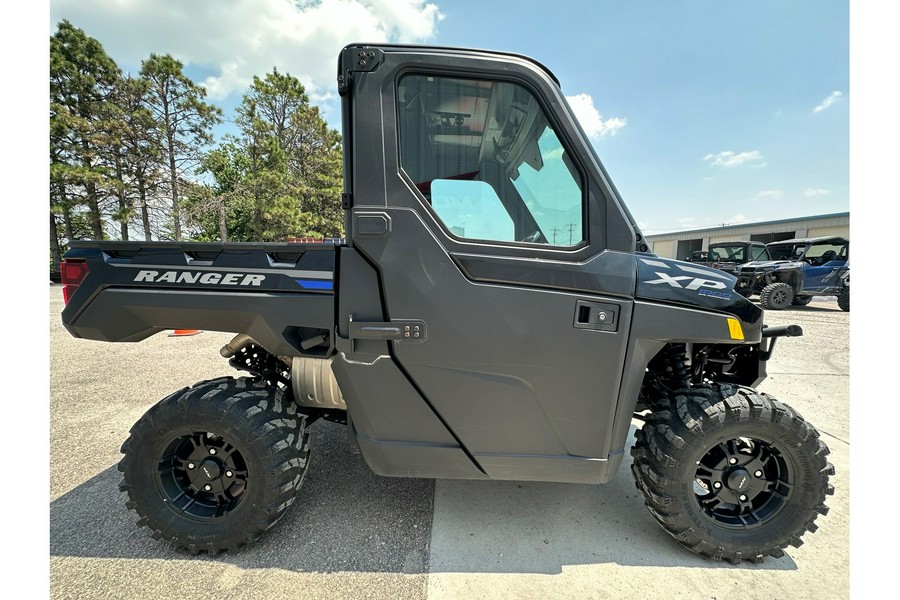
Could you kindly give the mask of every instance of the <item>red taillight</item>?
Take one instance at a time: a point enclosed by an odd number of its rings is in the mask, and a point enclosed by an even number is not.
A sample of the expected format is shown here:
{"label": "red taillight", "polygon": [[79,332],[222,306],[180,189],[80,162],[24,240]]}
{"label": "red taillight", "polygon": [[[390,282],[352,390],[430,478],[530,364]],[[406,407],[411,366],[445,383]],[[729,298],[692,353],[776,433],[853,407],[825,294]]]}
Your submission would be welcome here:
{"label": "red taillight", "polygon": [[84,259],[67,259],[60,262],[61,280],[64,285],[63,290],[64,303],[67,304],[77,288],[89,272],[89,268]]}

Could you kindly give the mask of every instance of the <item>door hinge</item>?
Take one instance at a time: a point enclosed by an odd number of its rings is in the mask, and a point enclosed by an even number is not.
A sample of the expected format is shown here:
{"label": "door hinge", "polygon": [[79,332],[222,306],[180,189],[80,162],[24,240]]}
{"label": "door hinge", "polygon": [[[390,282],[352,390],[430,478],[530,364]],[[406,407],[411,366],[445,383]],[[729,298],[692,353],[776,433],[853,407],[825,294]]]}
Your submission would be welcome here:
{"label": "door hinge", "polygon": [[426,338],[426,326],[424,321],[418,320],[405,320],[386,322],[354,322],[351,317],[349,324],[349,335],[350,339],[390,340],[402,342],[423,342]]}
{"label": "door hinge", "polygon": [[341,57],[341,69],[337,77],[339,95],[344,95],[351,89],[353,81],[353,72],[367,72],[374,71],[382,61],[384,54],[382,50],[376,48],[360,47],[353,48],[345,48]]}
{"label": "door hinge", "polygon": [[356,352],[356,342],[360,340],[376,340],[420,343],[425,341],[427,333],[425,321],[419,320],[402,320],[387,322],[376,322],[354,321],[350,314],[348,334],[346,338],[342,337],[339,331],[336,331],[336,346],[339,351],[352,353]]}
{"label": "door hinge", "polygon": [[353,198],[351,193],[342,193],[342,207],[344,210],[348,210],[352,208],[353,204]]}

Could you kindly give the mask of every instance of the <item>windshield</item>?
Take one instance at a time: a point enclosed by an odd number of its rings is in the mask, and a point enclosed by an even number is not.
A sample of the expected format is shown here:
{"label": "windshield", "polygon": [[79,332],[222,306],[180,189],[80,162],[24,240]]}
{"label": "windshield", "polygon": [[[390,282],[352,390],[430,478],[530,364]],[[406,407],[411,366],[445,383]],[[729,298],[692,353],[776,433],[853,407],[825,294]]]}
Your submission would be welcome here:
{"label": "windshield", "polygon": [[745,247],[741,244],[735,244],[733,245],[720,245],[710,246],[709,250],[710,256],[710,260],[721,261],[745,262]]}

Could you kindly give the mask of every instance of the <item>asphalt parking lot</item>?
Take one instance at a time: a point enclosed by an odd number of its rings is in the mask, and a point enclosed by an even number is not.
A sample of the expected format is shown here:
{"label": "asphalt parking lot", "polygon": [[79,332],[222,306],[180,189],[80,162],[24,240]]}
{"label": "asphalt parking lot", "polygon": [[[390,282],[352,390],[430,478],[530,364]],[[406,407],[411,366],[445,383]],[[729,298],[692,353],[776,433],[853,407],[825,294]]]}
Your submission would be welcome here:
{"label": "asphalt parking lot", "polygon": [[59,599],[276,598],[636,598],[697,599],[848,598],[850,586],[849,481],[850,470],[849,315],[828,300],[765,315],[768,324],[801,324],[806,335],[779,341],[762,390],[791,405],[818,428],[831,451],[836,493],[827,500],[831,512],[818,520],[819,530],[780,559],[737,566],[702,559],[681,548],[651,518],[632,482],[629,457],[612,482],[602,486],[537,483],[397,479],[378,477],[348,448],[342,426],[320,421],[311,428],[313,459],[298,500],[275,527],[252,546],[215,557],[193,556],[150,538],[146,530],[137,527],[117,488],[119,449],[132,424],[157,400],[198,380],[233,373],[218,351],[231,335],[211,332],[176,338],[160,334],[137,344],[112,344],[72,338],[60,325],[61,287],[50,286],[50,595]]}

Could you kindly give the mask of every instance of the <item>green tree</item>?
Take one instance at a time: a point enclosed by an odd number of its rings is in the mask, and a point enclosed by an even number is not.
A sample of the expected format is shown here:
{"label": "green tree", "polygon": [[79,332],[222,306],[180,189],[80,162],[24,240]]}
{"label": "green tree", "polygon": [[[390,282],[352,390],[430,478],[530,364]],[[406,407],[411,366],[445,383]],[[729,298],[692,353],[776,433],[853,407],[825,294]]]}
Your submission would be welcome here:
{"label": "green tree", "polygon": [[96,239],[104,239],[104,229],[101,209],[107,173],[100,159],[101,124],[108,116],[110,109],[109,98],[120,76],[120,70],[96,39],[90,37],[64,19],[50,39],[50,136],[51,220],[56,223],[55,215],[62,216],[65,238],[72,239],[75,234],[73,223],[75,210],[80,205],[86,206],[90,217],[91,235]]}
{"label": "green tree", "polygon": [[211,128],[221,120],[221,112],[219,108],[205,102],[206,91],[183,73],[183,64],[169,55],[153,55],[142,63],[141,76],[149,85],[145,104],[161,127],[164,155],[167,168],[167,181],[172,210],[172,223],[175,241],[182,241],[182,221],[180,212],[181,180],[196,167],[203,150],[212,140]]}
{"label": "green tree", "polygon": [[244,152],[233,136],[227,136],[225,141],[202,157],[198,174],[210,174],[213,180],[211,184],[193,187],[187,196],[188,204],[186,212],[190,224],[200,232],[194,238],[203,241],[219,240],[224,242],[230,239],[244,241],[255,239],[252,203],[244,196],[244,183],[247,176],[248,163]]}
{"label": "green tree", "polygon": [[244,176],[241,188],[243,198],[249,198],[253,206],[254,240],[281,240],[295,236],[336,236],[342,233],[342,212],[340,207],[341,173],[342,163],[339,134],[328,127],[317,108],[310,105],[305,89],[297,78],[274,69],[263,78],[255,77],[237,112],[236,122],[242,131],[237,143],[243,151]]}
{"label": "green tree", "polygon": [[120,219],[125,223],[139,213],[140,225],[146,241],[152,240],[151,205],[165,177],[165,142],[161,125],[147,105],[150,83],[142,78],[126,77],[121,80],[115,96],[118,111],[115,131],[116,147],[115,160],[117,179],[125,191],[124,198],[120,197]]}

